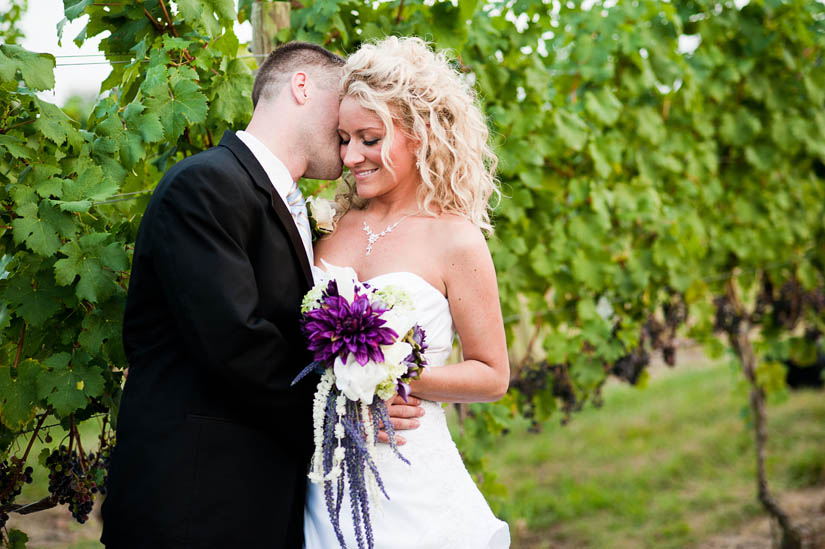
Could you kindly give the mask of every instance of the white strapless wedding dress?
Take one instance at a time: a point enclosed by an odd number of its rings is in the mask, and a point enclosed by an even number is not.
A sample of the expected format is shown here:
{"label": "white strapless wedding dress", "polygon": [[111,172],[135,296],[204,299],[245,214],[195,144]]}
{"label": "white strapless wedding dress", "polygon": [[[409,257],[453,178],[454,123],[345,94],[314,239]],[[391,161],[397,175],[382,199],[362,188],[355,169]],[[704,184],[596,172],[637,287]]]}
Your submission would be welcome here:
{"label": "white strapless wedding dress", "polygon": [[[379,494],[378,508],[373,508],[371,514],[376,549],[497,549],[510,547],[509,525],[495,517],[464,465],[448,430],[444,409],[440,403],[424,401],[422,405],[425,411],[418,428],[402,432],[407,443],[398,450],[409,460],[410,466],[398,459],[387,444],[378,444],[376,453],[377,465],[390,500]],[[423,278],[411,272],[394,272],[377,276],[367,281],[372,286],[396,285],[407,291],[413,299],[417,321],[425,329],[427,347],[426,356],[430,367],[443,366],[452,350],[454,327],[447,299]],[[334,549],[339,546],[326,507],[322,487],[308,482],[308,490],[304,529],[306,549]],[[340,515],[342,528],[348,548],[357,548],[351,517],[349,499],[346,494]]]}

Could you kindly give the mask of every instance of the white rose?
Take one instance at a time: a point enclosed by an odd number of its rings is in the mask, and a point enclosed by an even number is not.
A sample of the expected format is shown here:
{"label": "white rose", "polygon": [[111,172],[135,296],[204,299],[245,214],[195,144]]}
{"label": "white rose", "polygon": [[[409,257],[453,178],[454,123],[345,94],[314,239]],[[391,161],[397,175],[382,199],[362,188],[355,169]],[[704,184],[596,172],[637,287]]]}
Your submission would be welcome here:
{"label": "white rose", "polygon": [[332,202],[323,198],[313,197],[309,197],[306,201],[311,218],[315,221],[316,226],[320,232],[331,233],[334,229],[334,217],[336,212]]}
{"label": "white rose", "polygon": [[412,315],[407,312],[393,308],[385,312],[380,317],[385,320],[384,327],[388,327],[397,333],[399,338],[403,338],[415,324],[415,321]]}
{"label": "white rose", "polygon": [[386,380],[387,374],[385,368],[371,360],[362,366],[356,361],[353,355],[349,354],[346,364],[337,356],[333,366],[333,372],[336,378],[336,387],[349,399],[353,401],[360,401],[368,405],[372,404],[377,385]]}
{"label": "white rose", "polygon": [[322,259],[321,261],[324,267],[323,283],[325,287],[328,281],[333,279],[337,281],[338,294],[350,303],[353,301],[356,287],[360,288],[360,284],[357,279],[357,273],[350,267],[340,267],[328,264]]}
{"label": "white rose", "polygon": [[381,349],[384,355],[384,362],[388,365],[399,365],[412,351],[412,346],[408,343],[401,341],[399,341],[391,345],[382,345]]}

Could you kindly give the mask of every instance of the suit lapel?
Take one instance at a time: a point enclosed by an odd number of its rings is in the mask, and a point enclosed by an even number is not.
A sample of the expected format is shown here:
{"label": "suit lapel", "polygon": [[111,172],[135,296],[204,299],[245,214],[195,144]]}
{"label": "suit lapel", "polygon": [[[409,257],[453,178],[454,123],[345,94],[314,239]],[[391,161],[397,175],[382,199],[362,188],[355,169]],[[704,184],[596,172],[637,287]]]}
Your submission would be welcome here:
{"label": "suit lapel", "polygon": [[302,239],[288,208],[275,189],[266,173],[254,155],[238,137],[232,131],[226,131],[218,146],[224,146],[230,149],[249,174],[256,185],[269,196],[271,205],[287,234],[295,254],[305,276],[308,287],[313,287],[313,277]]}

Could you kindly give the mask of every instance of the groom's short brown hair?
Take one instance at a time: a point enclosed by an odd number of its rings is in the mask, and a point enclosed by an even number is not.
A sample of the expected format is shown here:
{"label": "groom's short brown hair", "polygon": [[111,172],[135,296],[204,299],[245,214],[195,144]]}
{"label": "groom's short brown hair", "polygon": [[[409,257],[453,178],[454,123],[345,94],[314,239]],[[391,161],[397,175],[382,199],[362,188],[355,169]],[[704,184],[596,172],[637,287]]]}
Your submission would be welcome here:
{"label": "groom's short brown hair", "polygon": [[276,96],[283,86],[296,71],[304,70],[327,86],[336,86],[340,75],[335,69],[339,69],[346,63],[344,59],[320,46],[311,43],[295,41],[282,45],[270,54],[259,68],[256,75],[252,92],[253,106],[257,106],[258,101],[262,98],[271,98]]}

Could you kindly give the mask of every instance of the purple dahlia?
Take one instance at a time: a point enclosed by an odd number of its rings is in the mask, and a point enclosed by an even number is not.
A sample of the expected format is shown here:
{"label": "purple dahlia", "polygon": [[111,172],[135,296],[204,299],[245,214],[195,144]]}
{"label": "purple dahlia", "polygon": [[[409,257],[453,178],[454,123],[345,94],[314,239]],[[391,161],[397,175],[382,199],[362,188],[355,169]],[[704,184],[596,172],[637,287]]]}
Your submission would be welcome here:
{"label": "purple dahlia", "polygon": [[385,358],[379,346],[393,344],[399,335],[393,330],[384,326],[385,322],[380,316],[386,309],[372,306],[367,296],[356,293],[352,303],[348,303],[346,299],[338,295],[337,284],[334,289],[332,280],[319,308],[307,311],[304,315],[302,328],[308,340],[308,349],[314,352],[314,359],[327,365],[331,365],[337,356],[345,363],[350,353],[354,355],[356,361],[363,366],[370,360],[381,363]]}

